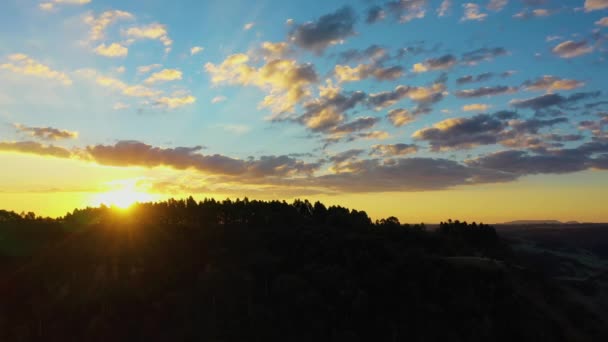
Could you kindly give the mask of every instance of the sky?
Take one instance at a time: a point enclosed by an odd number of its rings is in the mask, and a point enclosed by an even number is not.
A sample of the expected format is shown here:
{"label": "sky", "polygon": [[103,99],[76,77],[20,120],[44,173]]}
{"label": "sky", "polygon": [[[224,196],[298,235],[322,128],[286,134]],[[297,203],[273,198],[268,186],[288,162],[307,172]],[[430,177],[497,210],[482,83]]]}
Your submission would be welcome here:
{"label": "sky", "polygon": [[448,218],[495,223],[521,219],[556,219],[565,221],[608,222],[605,195],[608,191],[608,0],[487,0],[479,1],[429,0],[275,1],[225,0],[221,1],[3,0],[0,4],[0,208],[57,217],[78,207],[106,205],[127,206],[134,201],[162,200],[171,197],[277,199],[305,198],[365,210],[373,219],[394,215],[404,222],[437,222]]}

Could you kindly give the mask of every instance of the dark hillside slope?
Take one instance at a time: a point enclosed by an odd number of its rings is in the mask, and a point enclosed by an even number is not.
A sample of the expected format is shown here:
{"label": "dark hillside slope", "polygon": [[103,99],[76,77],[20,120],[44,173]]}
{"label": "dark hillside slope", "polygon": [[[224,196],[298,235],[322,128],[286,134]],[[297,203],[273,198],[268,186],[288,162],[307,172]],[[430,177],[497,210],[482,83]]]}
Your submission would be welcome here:
{"label": "dark hillside slope", "polygon": [[438,231],[426,231],[423,226],[406,226],[391,218],[372,223],[364,212],[299,201],[294,203],[245,201],[197,203],[190,200],[138,205],[126,214],[103,208],[78,211],[59,221],[63,229],[61,238],[55,237],[29,256],[6,264],[7,270],[0,277],[0,341],[13,341],[324,341],[601,341],[607,338],[602,319],[574,301],[568,290],[538,273],[513,264],[511,250],[489,226],[452,222],[442,224]]}

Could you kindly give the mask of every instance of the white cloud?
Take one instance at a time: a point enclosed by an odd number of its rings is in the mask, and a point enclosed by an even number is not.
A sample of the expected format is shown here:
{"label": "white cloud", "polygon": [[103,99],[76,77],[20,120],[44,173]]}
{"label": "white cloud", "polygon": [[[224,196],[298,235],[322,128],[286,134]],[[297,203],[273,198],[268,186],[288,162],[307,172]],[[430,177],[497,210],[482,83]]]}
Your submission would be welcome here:
{"label": "white cloud", "polygon": [[587,12],[597,10],[608,9],[608,0],[586,0],[584,4],[584,7]]}
{"label": "white cloud", "polygon": [[483,21],[487,17],[487,13],[481,13],[479,9],[479,5],[478,5],[474,3],[466,3],[462,5],[464,9],[464,13],[462,19],[461,17],[461,21]]}
{"label": "white cloud", "polygon": [[138,74],[144,74],[149,72],[155,69],[161,68],[163,66],[160,64],[150,64],[152,65],[138,66],[137,69]]}
{"label": "white cloud", "polygon": [[136,27],[132,27],[123,32],[127,37],[135,39],[146,39],[159,40],[165,47],[165,52],[170,52],[173,41],[169,38],[168,33],[166,26],[158,23],[154,23],[148,25]]}
{"label": "white cloud", "polygon": [[91,14],[85,15],[84,22],[90,26],[89,41],[97,41],[105,39],[105,32],[106,28],[115,22],[119,20],[131,20],[135,18],[131,13],[124,11],[114,10],[104,12],[97,17]]}
{"label": "white cloud", "polygon": [[204,49],[204,48],[199,46],[195,46],[190,49],[190,53],[192,56],[197,54],[203,51]]}
{"label": "white cloud", "polygon": [[49,79],[58,81],[65,85],[71,85],[72,81],[67,74],[51,69],[50,67],[39,62],[25,54],[13,54],[8,56],[8,62],[0,65],[0,70],[8,70],[15,73]]}
{"label": "white cloud", "polygon": [[243,30],[247,30],[245,31],[252,29],[255,25],[255,23],[253,22],[249,22],[251,23],[247,23],[243,26]]}
{"label": "white cloud", "polygon": [[176,69],[164,69],[160,71],[153,74],[144,81],[144,83],[148,84],[152,84],[158,82],[165,82],[177,80],[181,80],[182,78],[182,72]]}
{"label": "white cloud", "polygon": [[214,97],[211,101],[212,104],[214,104],[226,101],[227,98],[224,96],[218,96]]}
{"label": "white cloud", "polygon": [[105,56],[108,57],[122,57],[127,56],[128,52],[128,48],[123,46],[118,43],[113,43],[107,46],[105,44],[101,44],[95,48],[94,52],[99,55]]}

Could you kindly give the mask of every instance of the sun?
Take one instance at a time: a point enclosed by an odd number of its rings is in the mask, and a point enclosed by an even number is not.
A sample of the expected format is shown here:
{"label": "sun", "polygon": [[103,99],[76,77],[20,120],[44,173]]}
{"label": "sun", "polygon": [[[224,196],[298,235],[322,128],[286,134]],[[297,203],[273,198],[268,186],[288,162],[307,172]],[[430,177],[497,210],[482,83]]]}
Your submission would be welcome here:
{"label": "sun", "polygon": [[118,187],[115,187],[111,190],[101,193],[95,195],[91,201],[93,206],[97,206],[102,205],[111,206],[123,209],[127,209],[137,202],[150,202],[158,199],[158,196],[153,194],[148,193],[136,187],[136,183],[132,181],[125,181],[123,182],[117,182]]}

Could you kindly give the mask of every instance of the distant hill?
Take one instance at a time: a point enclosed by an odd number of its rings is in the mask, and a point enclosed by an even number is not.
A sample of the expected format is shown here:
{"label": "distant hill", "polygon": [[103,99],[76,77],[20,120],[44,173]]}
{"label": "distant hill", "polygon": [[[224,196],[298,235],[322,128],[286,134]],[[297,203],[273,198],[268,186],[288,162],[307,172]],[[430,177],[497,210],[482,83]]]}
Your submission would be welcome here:
{"label": "distant hill", "polygon": [[[608,284],[594,272],[592,281],[575,279],[568,287],[540,271],[554,265],[556,270],[567,261],[576,269],[583,263],[549,257],[544,253],[529,257],[516,251],[488,225],[447,220],[432,230],[423,225],[403,225],[395,216],[373,222],[364,211],[297,200],[290,204],[283,201],[197,201],[192,198],[136,205],[124,212],[105,207],[79,210],[56,220],[0,211],[0,243],[0,267],[0,341],[291,341],[342,342],[383,341],[509,341],[608,341],[604,291]],[[515,229],[511,230],[546,236],[552,229]],[[599,244],[597,251],[608,250]],[[600,230],[585,239],[598,236]]]}
{"label": "distant hill", "polygon": [[[516,221],[512,221],[503,223],[503,224],[512,225],[525,225],[546,224],[564,224],[563,222],[556,220],[514,220]],[[577,223],[574,221],[569,221],[568,224]]]}

